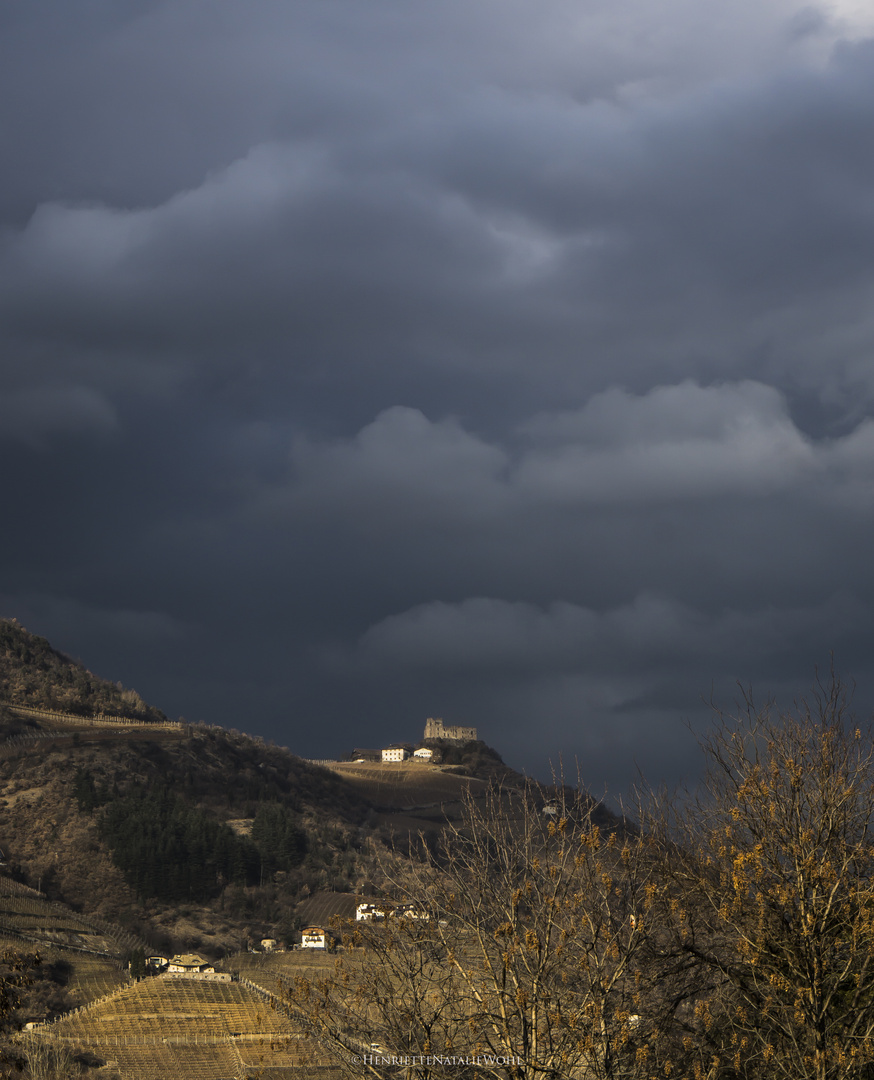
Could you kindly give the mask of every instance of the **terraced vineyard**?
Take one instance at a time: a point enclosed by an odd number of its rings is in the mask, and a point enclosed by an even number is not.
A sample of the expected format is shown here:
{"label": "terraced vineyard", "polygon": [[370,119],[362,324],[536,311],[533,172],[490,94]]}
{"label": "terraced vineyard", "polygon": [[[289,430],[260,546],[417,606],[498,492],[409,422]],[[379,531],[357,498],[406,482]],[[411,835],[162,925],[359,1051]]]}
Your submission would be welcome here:
{"label": "terraced vineyard", "polygon": [[[61,994],[62,1007],[82,1007],[130,983],[122,957],[137,941],[117,928],[79,915],[46,899],[42,894],[8,877],[0,877],[0,950],[38,952],[41,956],[43,979],[53,972],[54,991]],[[32,999],[28,991],[21,1006],[23,1019],[31,1020],[43,1017],[58,1007],[58,999],[52,1004],[43,999]]]}
{"label": "terraced vineyard", "polygon": [[69,951],[58,950],[57,955],[71,961],[72,973],[68,988],[70,998],[78,1006],[83,1006],[116,991],[129,984],[128,976],[119,963],[110,958],[76,954],[71,957]]}
{"label": "terraced vineyard", "polygon": [[188,1080],[230,1080],[243,1074],[244,1064],[232,1045],[206,1046],[180,1049],[171,1045],[128,1045],[115,1048],[107,1053],[108,1064],[115,1066],[122,1077],[140,1080],[166,1080],[173,1077],[184,1077]]}
{"label": "terraced vineyard", "polygon": [[302,1037],[283,1013],[273,1007],[269,996],[242,982],[215,982],[184,978],[158,977],[140,981],[96,1003],[38,1028],[27,1038],[49,1040],[80,1050],[88,1050],[116,1066],[124,1080],[164,1080],[172,1075],[201,1080],[229,1080],[258,1072],[263,1077],[293,1076],[300,1080],[304,1070],[322,1069],[330,1065],[317,1046]]}
{"label": "terraced vineyard", "polygon": [[247,979],[273,994],[278,994],[282,980],[288,981],[298,974],[304,974],[311,977],[320,973],[333,973],[335,961],[334,956],[323,951],[306,949],[283,952],[263,954],[243,952],[230,956],[219,965],[225,971],[239,973],[241,979]]}
{"label": "terraced vineyard", "polygon": [[81,916],[62,905],[47,900],[44,895],[8,877],[0,876],[0,933],[28,942],[45,947],[57,947],[109,957],[117,957],[142,943],[119,928],[92,918]]}

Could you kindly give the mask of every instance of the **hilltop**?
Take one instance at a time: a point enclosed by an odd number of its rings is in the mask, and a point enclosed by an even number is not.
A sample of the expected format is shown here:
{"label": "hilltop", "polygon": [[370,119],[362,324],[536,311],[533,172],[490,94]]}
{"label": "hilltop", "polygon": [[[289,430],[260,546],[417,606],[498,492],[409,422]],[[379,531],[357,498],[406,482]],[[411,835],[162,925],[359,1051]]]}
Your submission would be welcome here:
{"label": "hilltop", "polygon": [[454,816],[466,791],[477,795],[496,782],[511,787],[528,783],[483,742],[436,743],[443,764],[360,765],[335,762],[330,768],[310,764],[288,750],[231,729],[173,722],[134,692],[96,676],[15,622],[0,621],[0,844],[10,873],[22,882],[84,914],[118,922],[157,949],[202,950],[214,958],[266,936],[292,940],[310,895],[368,890],[379,877],[379,849],[405,835],[440,831],[446,815]]}
{"label": "hilltop", "polygon": [[96,676],[79,663],[54,649],[46,639],[30,633],[14,619],[0,619],[0,701],[89,716],[104,713],[150,721],[166,721],[166,717],[160,710],[146,704],[137,692]]}
{"label": "hilltop", "polygon": [[80,912],[121,923],[159,949],[201,949],[215,957],[266,935],[291,939],[298,923],[297,908],[311,894],[327,891],[351,894],[375,879],[374,851],[400,832],[439,829],[442,803],[456,803],[470,786],[480,789],[496,776],[522,783],[485,744],[443,748],[453,767],[419,764],[416,772],[396,768],[391,784],[360,783],[361,778],[307,763],[291,751],[241,733],[211,726],[174,723],[134,692],[100,678],[15,622],[0,621],[0,845],[11,873],[21,881]]}

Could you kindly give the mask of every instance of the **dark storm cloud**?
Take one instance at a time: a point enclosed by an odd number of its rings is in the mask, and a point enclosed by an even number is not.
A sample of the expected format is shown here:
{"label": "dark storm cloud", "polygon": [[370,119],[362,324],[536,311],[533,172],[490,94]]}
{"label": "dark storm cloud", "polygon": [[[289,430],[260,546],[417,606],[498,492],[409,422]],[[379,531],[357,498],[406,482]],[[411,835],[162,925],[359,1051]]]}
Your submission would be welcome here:
{"label": "dark storm cloud", "polygon": [[105,397],[86,387],[46,384],[6,392],[0,400],[0,433],[8,438],[39,445],[46,433],[56,431],[66,432],[91,431],[96,433],[114,431],[117,426],[116,412]]}
{"label": "dark storm cloud", "polygon": [[414,7],[332,0],[295,4],[222,0],[65,5],[46,0],[0,12],[0,115],[6,151],[0,198],[0,440],[8,466],[3,491],[15,527],[0,536],[2,606],[101,672],[134,685],[169,711],[253,728],[319,757],[357,743],[412,736],[429,713],[479,724],[484,736],[536,772],[549,753],[585,754],[589,780],[622,787],[641,753],[667,778],[694,767],[679,720],[700,718],[702,692],[730,693],[736,676],[780,693],[798,690],[833,648],[870,709],[874,575],[869,568],[874,500],[874,224],[874,40],[851,1],[829,10],[782,3],[702,4],[460,2]]}

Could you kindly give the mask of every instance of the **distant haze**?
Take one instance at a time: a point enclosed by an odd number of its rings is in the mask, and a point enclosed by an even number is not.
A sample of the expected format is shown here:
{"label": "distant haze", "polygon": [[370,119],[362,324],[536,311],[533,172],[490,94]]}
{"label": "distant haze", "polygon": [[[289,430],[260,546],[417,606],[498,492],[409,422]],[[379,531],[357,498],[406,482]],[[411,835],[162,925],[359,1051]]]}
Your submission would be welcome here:
{"label": "distant haze", "polygon": [[738,680],[789,702],[834,655],[866,716],[874,703],[874,27],[869,5],[643,0],[447,0],[439,5],[350,0],[138,0],[124,4],[36,0],[0,8],[0,116],[5,154],[0,200],[0,439],[4,469],[0,608],[107,678],[119,679],[171,715],[235,726],[316,758],[419,736],[428,715],[473,727],[514,766],[543,777],[560,757],[594,789],[624,790],[641,768],[652,781],[694,781],[699,763],[692,729],[706,722],[709,696],[731,706]]}

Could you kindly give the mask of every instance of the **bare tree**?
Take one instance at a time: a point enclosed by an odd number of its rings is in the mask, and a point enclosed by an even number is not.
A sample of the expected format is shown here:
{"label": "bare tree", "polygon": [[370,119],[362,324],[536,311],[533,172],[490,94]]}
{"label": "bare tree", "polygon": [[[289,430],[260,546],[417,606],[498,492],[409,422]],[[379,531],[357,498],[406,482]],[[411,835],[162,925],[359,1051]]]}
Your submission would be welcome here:
{"label": "bare tree", "polygon": [[70,1080],[81,1075],[81,1070],[70,1048],[55,1043],[48,1039],[30,1035],[24,1042],[27,1065],[25,1076],[30,1080]]}
{"label": "bare tree", "polygon": [[594,802],[581,793],[561,787],[547,813],[543,813],[543,793],[533,786],[523,793],[496,789],[480,800],[467,798],[460,822],[447,822],[438,844],[415,861],[397,859],[388,874],[398,897],[412,901],[413,911],[348,937],[347,944],[364,946],[365,951],[341,959],[332,978],[297,981],[287,998],[307,1021],[311,1032],[348,1050],[350,1035],[401,1056],[413,1053],[416,1075],[428,1076],[428,1055],[461,1054],[476,1073],[525,1080],[536,1077],[648,1080],[661,1067],[670,1010],[654,1003],[662,991],[653,967],[665,961],[653,947],[655,911],[661,901],[647,844],[635,829],[602,827]]}
{"label": "bare tree", "polygon": [[[464,1040],[454,973],[444,962],[430,920],[397,916],[376,922],[348,923],[343,927],[343,950],[338,954],[332,974],[296,978],[282,993],[288,1008],[309,1034],[350,1074],[360,1076],[363,1071],[377,1077],[401,1067],[406,1075],[424,1078],[445,1070],[434,1058],[463,1053]],[[392,1067],[391,1058],[402,1059],[403,1065]]]}
{"label": "bare tree", "polygon": [[833,673],[789,711],[778,711],[770,702],[759,709],[749,693],[734,716],[716,710],[716,729],[701,743],[711,766],[701,795],[648,820],[651,837],[661,836],[662,890],[674,897],[671,918],[677,948],[712,972],[710,992],[701,995],[689,1020],[690,1041],[699,1050],[697,1076],[785,1077],[789,1080],[849,1080],[871,1076],[874,1059],[874,755],[870,730],[863,730],[852,717],[846,685]]}

